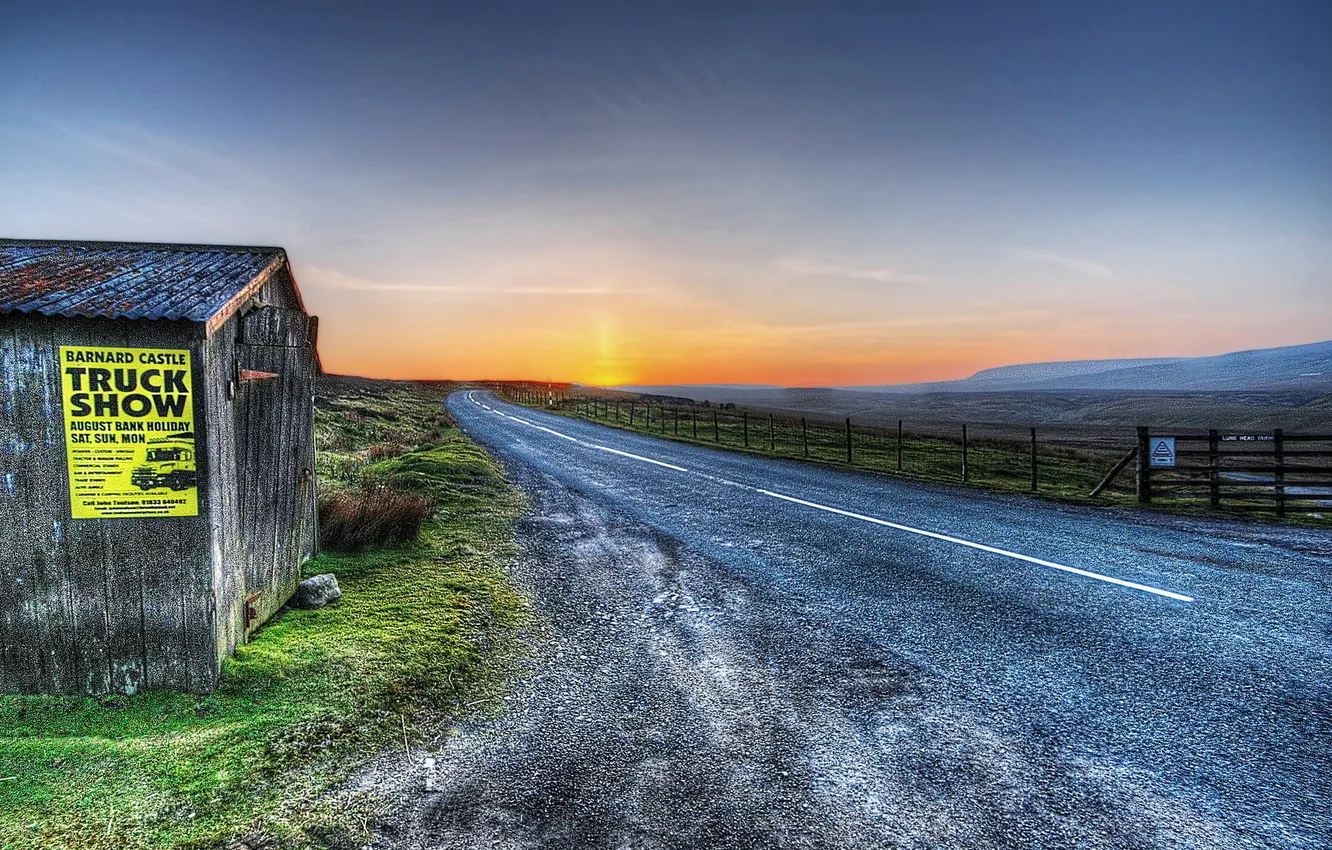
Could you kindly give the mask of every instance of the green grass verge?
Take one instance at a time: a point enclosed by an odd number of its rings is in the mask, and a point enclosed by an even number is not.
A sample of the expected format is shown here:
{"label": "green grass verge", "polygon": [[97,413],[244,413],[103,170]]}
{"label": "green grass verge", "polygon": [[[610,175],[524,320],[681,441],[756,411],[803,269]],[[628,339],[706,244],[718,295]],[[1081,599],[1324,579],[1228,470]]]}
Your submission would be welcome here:
{"label": "green grass verge", "polygon": [[[205,697],[159,691],[130,698],[0,697],[0,848],[171,848],[224,846],[229,838],[247,835],[252,846],[299,846],[355,843],[377,801],[327,793],[357,765],[387,747],[434,741],[447,732],[448,719],[466,705],[483,704],[515,648],[514,632],[526,619],[526,602],[509,586],[502,563],[512,550],[511,521],[522,508],[521,497],[504,483],[493,460],[452,426],[440,406],[441,392],[404,385],[332,381],[317,417],[321,472],[330,472],[326,487],[351,483],[361,474],[391,475],[432,496],[438,508],[416,544],[356,555],[324,554],[307,565],[306,573],[335,572],[345,595],[340,602],[318,611],[285,611],[226,662],[219,691]],[[388,442],[406,453],[368,463],[367,448]]]}

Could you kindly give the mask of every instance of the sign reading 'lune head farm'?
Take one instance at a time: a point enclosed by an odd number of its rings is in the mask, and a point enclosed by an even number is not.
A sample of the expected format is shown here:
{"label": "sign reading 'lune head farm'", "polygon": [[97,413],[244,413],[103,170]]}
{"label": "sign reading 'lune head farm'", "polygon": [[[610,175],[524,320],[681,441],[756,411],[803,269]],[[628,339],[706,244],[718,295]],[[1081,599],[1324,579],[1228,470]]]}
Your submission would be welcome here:
{"label": "sign reading 'lune head farm'", "polygon": [[60,355],[71,512],[74,518],[194,516],[198,514],[196,451],[194,431],[190,354],[189,350],[61,346]]}

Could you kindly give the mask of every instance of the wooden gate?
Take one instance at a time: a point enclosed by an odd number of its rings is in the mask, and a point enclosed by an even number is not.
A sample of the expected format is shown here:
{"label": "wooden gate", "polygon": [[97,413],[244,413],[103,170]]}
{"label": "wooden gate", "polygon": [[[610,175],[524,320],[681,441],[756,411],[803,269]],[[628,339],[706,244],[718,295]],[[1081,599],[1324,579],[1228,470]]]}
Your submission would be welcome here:
{"label": "wooden gate", "polygon": [[[1138,499],[1145,504],[1160,496],[1206,498],[1210,506],[1227,510],[1274,512],[1278,517],[1290,513],[1320,513],[1332,510],[1332,434],[1290,434],[1278,429],[1267,433],[1229,434],[1213,430],[1205,434],[1151,435],[1147,428],[1139,427],[1136,454],[1138,465]],[[1159,447],[1162,440],[1168,440],[1168,465],[1155,465],[1152,445]]]}
{"label": "wooden gate", "polygon": [[300,576],[300,564],[315,553],[315,520],[313,410],[314,346],[311,319],[299,311],[270,306],[254,310],[241,318],[237,357],[236,421],[239,513],[245,563],[246,591],[246,634],[269,618],[293,593]]}

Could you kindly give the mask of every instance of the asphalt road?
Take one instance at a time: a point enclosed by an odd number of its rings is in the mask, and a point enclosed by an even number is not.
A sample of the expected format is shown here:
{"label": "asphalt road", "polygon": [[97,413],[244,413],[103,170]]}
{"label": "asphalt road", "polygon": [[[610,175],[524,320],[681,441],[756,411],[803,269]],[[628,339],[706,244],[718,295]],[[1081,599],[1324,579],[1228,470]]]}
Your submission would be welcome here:
{"label": "asphalt road", "polygon": [[438,753],[427,792],[420,763],[377,768],[379,785],[396,783],[403,804],[377,827],[376,846],[448,848],[1313,848],[1332,847],[1332,535],[1315,531],[1066,506],[945,486],[932,486],[667,442],[509,405],[478,392],[451,396],[448,408],[467,432],[491,450],[532,501],[516,569],[545,623],[527,675],[516,683],[500,720],[464,726]]}

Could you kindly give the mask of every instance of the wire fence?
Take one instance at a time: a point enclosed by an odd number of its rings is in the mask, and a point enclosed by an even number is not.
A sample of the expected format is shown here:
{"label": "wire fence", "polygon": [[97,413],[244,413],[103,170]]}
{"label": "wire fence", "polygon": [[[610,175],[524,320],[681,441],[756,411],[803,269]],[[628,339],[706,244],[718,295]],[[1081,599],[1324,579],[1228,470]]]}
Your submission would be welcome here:
{"label": "wire fence", "polygon": [[[1291,467],[1298,453],[1287,450],[1284,458],[1262,460],[1260,472],[1236,467],[1221,470],[1214,458],[1205,479],[1209,486],[1201,491],[1167,485],[1176,482],[1141,460],[1142,429],[1062,425],[1021,426],[989,423],[913,423],[904,419],[885,425],[735,407],[731,405],[681,404],[609,395],[557,385],[513,383],[487,386],[507,400],[615,427],[661,437],[736,450],[892,474],[921,480],[975,485],[997,490],[1031,492],[1079,501],[1091,500],[1125,505],[1148,502],[1177,506],[1265,510],[1282,515],[1296,512],[1317,513],[1332,507],[1331,470]],[[1285,435],[1286,443],[1299,442],[1311,458],[1332,456],[1331,437]],[[1272,439],[1262,435],[1226,435],[1226,441],[1250,445]],[[1251,497],[1266,487],[1272,499],[1234,499],[1237,490]]]}
{"label": "wire fence", "polygon": [[[1131,432],[1121,441],[1085,447],[1071,445],[1067,433],[1052,441],[1034,427],[961,424],[949,428],[923,427],[902,420],[891,426],[865,424],[846,418],[839,420],[700,404],[682,405],[563,392],[543,385],[501,384],[490,387],[505,399],[604,424],[668,438],[769,455],[897,474],[925,480],[982,485],[1002,489],[1085,497],[1102,477],[1106,467],[1134,443]],[[1132,486],[1116,482],[1106,493],[1132,497]]]}

